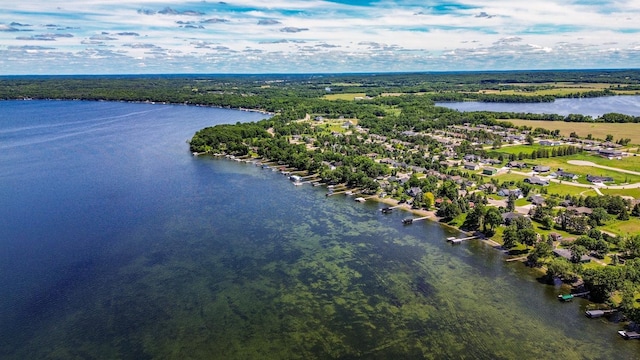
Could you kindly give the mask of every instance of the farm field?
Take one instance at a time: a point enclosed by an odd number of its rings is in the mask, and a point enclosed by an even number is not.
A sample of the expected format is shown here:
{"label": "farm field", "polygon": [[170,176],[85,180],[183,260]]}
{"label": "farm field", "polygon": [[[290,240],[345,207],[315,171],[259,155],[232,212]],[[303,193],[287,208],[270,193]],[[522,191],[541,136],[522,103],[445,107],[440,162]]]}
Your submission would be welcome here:
{"label": "farm field", "polygon": [[341,100],[352,101],[357,97],[361,97],[363,98],[367,95],[364,93],[342,93],[338,94],[327,94],[323,96],[324,99],[329,100]]}
{"label": "farm field", "polygon": [[520,120],[509,119],[500,121],[509,122],[517,126],[528,126],[534,128],[542,128],[552,130],[559,130],[561,135],[568,137],[573,131],[580,137],[586,138],[590,133],[594,139],[605,139],[608,134],[613,135],[614,140],[625,138],[629,138],[633,144],[640,144],[640,124],[632,123],[578,123],[559,121]]}

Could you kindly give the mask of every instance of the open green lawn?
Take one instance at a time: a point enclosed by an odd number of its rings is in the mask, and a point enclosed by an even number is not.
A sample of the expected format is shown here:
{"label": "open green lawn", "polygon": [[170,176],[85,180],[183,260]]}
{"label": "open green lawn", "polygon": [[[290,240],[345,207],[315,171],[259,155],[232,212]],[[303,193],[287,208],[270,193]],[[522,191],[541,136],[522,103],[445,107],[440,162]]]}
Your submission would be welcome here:
{"label": "open green lawn", "polygon": [[601,229],[615,234],[622,235],[636,235],[640,233],[640,218],[632,217],[629,220],[625,221],[614,220],[601,227]]}
{"label": "open green lawn", "polygon": [[631,189],[600,189],[603,194],[614,196],[621,196],[623,197],[630,196],[636,199],[640,199],[640,188],[635,188]]}
{"label": "open green lawn", "polygon": [[542,148],[545,146],[534,144],[532,145],[504,145],[498,149],[492,149],[488,150],[490,155],[494,153],[500,153],[508,155],[512,154],[517,155],[520,153],[530,154],[534,151],[540,148]]}
{"label": "open green lawn", "polygon": [[[612,170],[604,169],[595,167],[572,165],[567,162],[569,160],[583,160],[597,162],[593,160],[597,157],[580,155],[582,156],[559,157],[551,158],[533,159],[525,160],[525,162],[533,164],[538,164],[550,166],[552,171],[562,168],[565,171],[579,175],[578,183],[587,183],[586,179],[586,175],[590,175],[609,176],[613,178],[615,184],[632,183],[640,182],[640,176],[620,172]],[[607,164],[601,163],[602,165],[611,166],[622,164],[622,162],[618,163],[619,164],[611,163]]]}
{"label": "open green lawn", "polygon": [[343,100],[352,101],[357,97],[364,97],[367,95],[364,93],[342,93],[340,94],[327,94],[323,96],[324,99],[331,100]]}

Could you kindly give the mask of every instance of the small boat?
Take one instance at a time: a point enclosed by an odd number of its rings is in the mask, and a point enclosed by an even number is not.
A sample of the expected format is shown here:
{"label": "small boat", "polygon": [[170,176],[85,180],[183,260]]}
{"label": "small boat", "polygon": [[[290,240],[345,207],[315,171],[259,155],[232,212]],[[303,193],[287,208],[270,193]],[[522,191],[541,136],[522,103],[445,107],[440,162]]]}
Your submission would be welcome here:
{"label": "small boat", "polygon": [[574,296],[573,294],[566,294],[562,295],[558,295],[558,299],[561,301],[566,302],[573,300]]}
{"label": "small boat", "polygon": [[640,333],[633,331],[627,331],[621,330],[617,333],[625,339],[640,339]]}
{"label": "small boat", "polygon": [[386,208],[381,209],[381,211],[383,214],[387,214],[392,212],[393,210],[393,209],[389,207],[384,207]]}
{"label": "small boat", "polygon": [[402,223],[406,225],[411,224],[413,223],[413,219],[411,218],[406,218],[402,220]]}

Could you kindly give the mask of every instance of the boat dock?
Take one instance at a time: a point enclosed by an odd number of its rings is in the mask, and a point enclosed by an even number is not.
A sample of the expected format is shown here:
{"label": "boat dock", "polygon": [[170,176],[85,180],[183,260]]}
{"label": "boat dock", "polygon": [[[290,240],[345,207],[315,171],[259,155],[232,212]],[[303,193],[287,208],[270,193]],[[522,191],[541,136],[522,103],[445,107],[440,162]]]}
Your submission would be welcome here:
{"label": "boat dock", "polygon": [[398,204],[400,205],[390,206],[392,207],[387,207],[380,209],[381,212],[385,214],[390,213],[394,210],[393,209],[397,208],[402,206],[402,204]]}
{"label": "boat dock", "polygon": [[455,244],[461,243],[461,242],[469,240],[477,239],[479,237],[477,236],[471,236],[469,237],[461,238],[451,237],[447,238],[447,241],[452,243]]}
{"label": "boat dock", "polygon": [[578,297],[580,297],[588,295],[590,292],[588,291],[587,292],[568,294],[561,295],[563,294],[558,295],[558,299],[561,301],[566,302],[573,300],[573,298]]}
{"label": "boat dock", "polygon": [[625,339],[640,339],[640,333],[633,331],[627,331],[621,330],[617,333]]}
{"label": "boat dock", "polygon": [[611,309],[609,310],[589,310],[585,311],[585,315],[590,318],[597,318],[605,316],[611,314],[615,313],[619,310],[615,309]]}
{"label": "boat dock", "polygon": [[423,216],[425,217],[413,218],[406,218],[402,220],[402,223],[406,225],[411,224],[418,221],[424,220],[429,218],[429,216]]}

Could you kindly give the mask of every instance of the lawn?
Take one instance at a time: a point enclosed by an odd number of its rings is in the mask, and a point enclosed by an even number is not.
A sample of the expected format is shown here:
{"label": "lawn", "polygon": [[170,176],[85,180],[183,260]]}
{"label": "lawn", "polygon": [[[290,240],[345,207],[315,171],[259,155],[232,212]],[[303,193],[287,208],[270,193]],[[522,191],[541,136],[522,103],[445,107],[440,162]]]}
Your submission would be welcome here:
{"label": "lawn", "polygon": [[608,134],[611,134],[615,140],[622,138],[629,138],[633,144],[640,144],[640,124],[632,123],[578,123],[559,121],[520,120],[509,119],[503,120],[518,126],[529,126],[535,128],[542,128],[552,130],[560,130],[561,136],[569,136],[573,131],[579,136],[585,138],[590,134],[597,139],[605,139]]}
{"label": "lawn", "polygon": [[[586,180],[586,175],[610,176],[614,179],[614,183],[619,184],[640,182],[640,176],[638,175],[627,174],[616,171],[594,167],[573,165],[567,163],[568,160],[585,160],[595,162],[596,157],[580,155],[581,156],[573,156],[523,160],[528,163],[545,165],[550,166],[552,171],[562,168],[565,171],[573,173],[580,176],[577,182],[584,183],[588,183]],[[605,166],[614,166],[622,163],[622,160],[617,163],[610,163]]]}
{"label": "lawn", "polygon": [[640,234],[640,218],[630,217],[630,219],[626,221],[618,221],[620,220],[611,221],[605,225],[601,227],[601,229],[615,234],[622,235],[636,235]]}
{"label": "lawn", "polygon": [[636,199],[640,199],[640,188],[635,188],[631,189],[600,189],[603,194],[614,196],[621,196],[623,197],[628,196],[632,197]]}
{"label": "lawn", "polygon": [[552,183],[546,187],[548,194],[556,194],[562,196],[569,194],[575,196],[579,195],[586,196],[592,196],[597,194],[594,189],[588,188],[568,185],[566,184]]}
{"label": "lawn", "polygon": [[509,155],[512,154],[517,155],[520,153],[530,154],[536,150],[545,147],[537,144],[531,145],[514,145],[510,146],[508,145],[504,145],[498,149],[492,149],[488,150],[489,154],[496,153],[500,153]]}
{"label": "lawn", "polygon": [[327,94],[323,96],[324,99],[331,100],[343,100],[352,101],[357,97],[363,97],[363,98],[367,95],[364,93],[342,93],[338,94]]}

